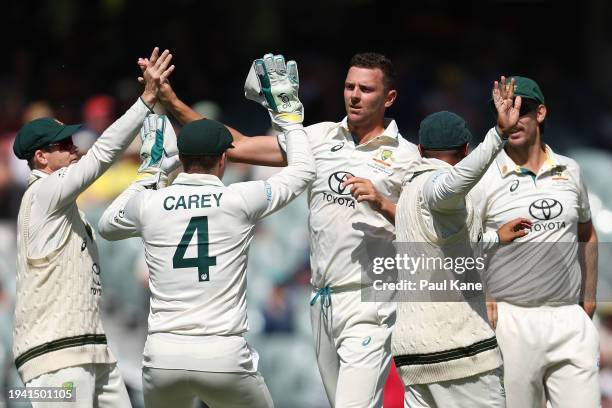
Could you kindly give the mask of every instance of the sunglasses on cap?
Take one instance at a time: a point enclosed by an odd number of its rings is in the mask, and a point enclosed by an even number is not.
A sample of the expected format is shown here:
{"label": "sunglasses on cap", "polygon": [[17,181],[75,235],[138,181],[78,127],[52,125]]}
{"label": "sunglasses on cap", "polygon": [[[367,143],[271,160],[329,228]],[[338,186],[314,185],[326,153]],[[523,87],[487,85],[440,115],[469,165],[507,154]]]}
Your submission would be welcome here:
{"label": "sunglasses on cap", "polygon": [[73,149],[75,146],[71,137],[68,137],[68,138],[61,140],[58,142],[51,143],[47,145],[42,149],[46,151],[50,151],[55,147],[57,147],[57,150],[65,151],[69,151]]}

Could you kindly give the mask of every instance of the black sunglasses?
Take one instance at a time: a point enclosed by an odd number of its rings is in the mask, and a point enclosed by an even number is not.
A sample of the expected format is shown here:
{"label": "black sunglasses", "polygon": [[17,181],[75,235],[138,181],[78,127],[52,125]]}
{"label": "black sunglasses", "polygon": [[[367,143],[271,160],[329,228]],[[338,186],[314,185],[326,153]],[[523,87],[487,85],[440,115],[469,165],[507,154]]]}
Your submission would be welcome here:
{"label": "black sunglasses", "polygon": [[67,151],[69,151],[73,149],[75,145],[74,145],[71,137],[65,139],[58,141],[60,142],[51,143],[44,147],[44,150],[49,151],[54,147],[57,147],[58,150]]}

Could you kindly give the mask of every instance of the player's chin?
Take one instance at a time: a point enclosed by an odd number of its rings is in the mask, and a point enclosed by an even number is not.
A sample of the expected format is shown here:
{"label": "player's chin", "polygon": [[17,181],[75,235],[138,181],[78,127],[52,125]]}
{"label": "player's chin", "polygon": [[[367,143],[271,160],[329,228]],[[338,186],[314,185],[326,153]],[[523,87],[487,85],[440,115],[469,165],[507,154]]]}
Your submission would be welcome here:
{"label": "player's chin", "polygon": [[517,132],[512,134],[511,134],[508,139],[508,144],[513,147],[520,147],[524,145],[528,142],[528,138],[525,134],[524,132]]}
{"label": "player's chin", "polygon": [[359,124],[359,123],[363,122],[364,116],[361,109],[357,110],[353,109],[348,109],[347,114],[348,121],[353,124]]}

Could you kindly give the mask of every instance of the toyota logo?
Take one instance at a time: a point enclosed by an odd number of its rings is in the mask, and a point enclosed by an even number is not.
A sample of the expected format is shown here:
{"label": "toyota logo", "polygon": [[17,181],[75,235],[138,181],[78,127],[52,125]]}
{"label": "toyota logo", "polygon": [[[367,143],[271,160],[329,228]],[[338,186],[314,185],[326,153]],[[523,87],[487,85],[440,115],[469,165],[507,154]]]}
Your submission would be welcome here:
{"label": "toyota logo", "polygon": [[563,209],[562,204],[558,201],[549,197],[544,199],[536,200],[530,205],[529,210],[530,215],[535,218],[539,220],[550,220],[558,217],[562,213]]}
{"label": "toyota logo", "polygon": [[335,193],[341,195],[350,195],[350,186],[342,186],[342,183],[346,181],[350,177],[354,177],[354,175],[348,172],[344,171],[339,171],[331,174],[328,180],[328,184],[331,190]]}

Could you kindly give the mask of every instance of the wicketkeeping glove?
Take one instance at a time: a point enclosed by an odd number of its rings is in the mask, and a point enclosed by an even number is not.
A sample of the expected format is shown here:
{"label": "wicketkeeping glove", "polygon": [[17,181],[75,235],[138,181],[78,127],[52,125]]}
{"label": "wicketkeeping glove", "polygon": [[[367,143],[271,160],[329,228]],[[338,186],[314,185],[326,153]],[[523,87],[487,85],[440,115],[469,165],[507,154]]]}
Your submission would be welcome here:
{"label": "wicketkeeping glove", "polygon": [[294,60],[286,63],[282,55],[265,54],[263,58],[254,60],[245,82],[245,97],[261,104],[269,111],[273,125],[281,130],[287,130],[292,127],[301,126],[304,117],[303,106],[298,97],[299,81],[297,64]]}
{"label": "wicketkeeping glove", "polygon": [[144,120],[140,133],[142,144],[140,151],[141,164],[138,170],[138,179],[149,182],[151,187],[157,187],[161,184],[165,183],[166,176],[180,165],[178,157],[178,152],[176,135],[172,126],[166,115],[149,114]]}

